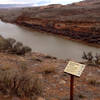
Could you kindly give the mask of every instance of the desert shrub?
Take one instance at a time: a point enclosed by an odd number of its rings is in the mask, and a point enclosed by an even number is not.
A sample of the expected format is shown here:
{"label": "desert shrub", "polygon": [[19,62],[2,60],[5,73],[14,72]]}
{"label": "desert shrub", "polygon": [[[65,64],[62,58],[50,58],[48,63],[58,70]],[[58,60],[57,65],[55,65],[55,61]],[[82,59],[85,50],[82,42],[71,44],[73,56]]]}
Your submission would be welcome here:
{"label": "desert shrub", "polygon": [[42,58],[41,57],[33,56],[32,56],[31,60],[34,62],[43,62]]}
{"label": "desert shrub", "polygon": [[23,44],[20,42],[16,42],[11,51],[16,54],[19,55],[24,55],[26,53],[28,52],[24,52],[23,48]]}
{"label": "desert shrub", "polygon": [[100,30],[100,26],[96,25],[96,26],[91,27],[92,32],[99,32]]}
{"label": "desert shrub", "polygon": [[22,54],[24,54],[30,52],[31,52],[32,49],[31,48],[27,46],[23,46],[22,50]]}
{"label": "desert shrub", "polygon": [[92,79],[91,80],[90,79],[88,83],[93,86],[99,86],[100,84],[100,82],[96,81],[98,80]]}
{"label": "desert shrub", "polygon": [[40,72],[45,73],[45,74],[52,73],[56,71],[56,68],[54,64],[47,63],[43,63],[41,67],[40,68]]}
{"label": "desert shrub", "polygon": [[95,86],[96,82],[96,80],[91,80],[90,79],[89,84]]}
{"label": "desert shrub", "polygon": [[9,38],[7,40],[12,47],[13,45],[16,41],[15,39]]}
{"label": "desert shrub", "polygon": [[11,94],[15,92],[17,87],[19,84],[21,78],[21,74],[19,70],[17,70],[19,69],[13,66],[10,66],[8,63],[0,67],[0,87],[3,92],[4,90],[6,94],[7,93]]}
{"label": "desert shrub", "polygon": [[[43,82],[39,76],[38,74],[35,74],[27,69],[25,69],[25,72],[22,68],[21,70],[19,67],[10,66],[9,64],[5,64],[4,66],[0,66],[0,89],[2,92],[2,93],[11,95],[15,95],[21,97],[25,96],[31,98],[34,98],[38,96],[42,95],[43,86]],[[33,100],[35,99],[31,99]],[[24,74],[23,72],[24,71]]]}
{"label": "desert shrub", "polygon": [[84,52],[83,51],[82,59],[88,60],[87,54]]}
{"label": "desert shrub", "polygon": [[52,57],[48,55],[44,57],[47,59],[52,59]]}
{"label": "desert shrub", "polygon": [[16,42],[14,46],[12,46],[11,52],[21,55],[22,51],[22,45],[23,47],[22,43],[18,42]]}
{"label": "desert shrub", "polygon": [[2,51],[8,49],[10,45],[6,40],[7,39],[4,39],[0,34],[0,51]]}
{"label": "desert shrub", "polygon": [[100,65],[100,55],[96,54],[95,59],[95,63],[99,65]]}
{"label": "desert shrub", "polygon": [[29,52],[31,52],[31,48],[27,46],[22,46],[24,45],[20,42],[17,42],[13,45],[15,46],[12,46],[11,52],[12,52],[19,55],[23,55]]}
{"label": "desert shrub", "polygon": [[86,60],[89,65],[100,65],[100,55],[98,54],[97,53],[94,57],[92,53],[93,52],[89,52],[87,53],[83,52],[82,59]]}
{"label": "desert shrub", "polygon": [[42,62],[42,60],[38,58],[36,58],[32,59],[38,62]]}
{"label": "desert shrub", "polygon": [[22,71],[23,72],[27,71],[28,69],[27,63],[25,61],[20,61],[19,66],[19,67]]}
{"label": "desert shrub", "polygon": [[27,46],[22,46],[24,45],[20,42],[16,42],[16,40],[12,38],[4,39],[1,35],[0,38],[0,51],[6,52],[5,51],[9,53],[13,53],[19,55],[25,55],[27,53],[31,52],[31,48]]}
{"label": "desert shrub", "polygon": [[78,95],[80,99],[84,98],[85,97],[81,94]]}
{"label": "desert shrub", "polygon": [[26,72],[23,76],[19,86],[17,89],[17,95],[21,97],[24,96],[31,98],[35,98],[34,97],[42,95],[43,86],[43,82],[42,81],[39,77],[38,74],[35,74],[31,72]]}
{"label": "desert shrub", "polygon": [[83,54],[82,58],[89,61],[90,62],[92,62],[93,58],[92,52],[88,52],[87,55],[84,51]]}
{"label": "desert shrub", "polygon": [[58,59],[56,57],[52,57],[52,56],[47,55],[45,56],[44,57],[44,58],[49,59]]}

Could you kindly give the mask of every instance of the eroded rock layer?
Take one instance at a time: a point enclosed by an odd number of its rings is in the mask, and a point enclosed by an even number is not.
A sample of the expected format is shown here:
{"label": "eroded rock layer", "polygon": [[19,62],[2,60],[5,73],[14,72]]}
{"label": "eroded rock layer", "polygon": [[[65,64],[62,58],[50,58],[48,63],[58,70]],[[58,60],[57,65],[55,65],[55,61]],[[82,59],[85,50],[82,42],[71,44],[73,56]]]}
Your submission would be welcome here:
{"label": "eroded rock layer", "polygon": [[72,21],[73,22],[69,21],[65,21],[53,20],[47,20],[40,18],[42,19],[38,18],[31,18],[23,17],[19,17],[17,23],[25,26],[30,27],[34,29],[41,30],[47,32],[49,32],[55,34],[66,36],[72,39],[74,39],[84,41],[87,43],[98,45],[100,45],[100,23],[98,22],[86,22],[76,21],[78,22]]}

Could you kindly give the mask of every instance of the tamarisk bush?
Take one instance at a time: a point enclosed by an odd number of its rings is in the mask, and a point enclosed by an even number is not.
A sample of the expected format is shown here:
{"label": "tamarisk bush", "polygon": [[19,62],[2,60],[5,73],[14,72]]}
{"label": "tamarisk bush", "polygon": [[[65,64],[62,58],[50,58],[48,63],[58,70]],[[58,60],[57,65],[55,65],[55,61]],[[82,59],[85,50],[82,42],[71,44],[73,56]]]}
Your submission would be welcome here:
{"label": "tamarisk bush", "polygon": [[20,55],[24,55],[26,53],[31,52],[31,48],[27,46],[22,46],[24,45],[20,42],[16,42],[16,40],[11,38],[8,38],[7,40],[10,45],[10,49],[8,50],[11,54],[12,53]]}
{"label": "tamarisk bush", "polygon": [[100,55],[96,53],[96,54],[97,55],[93,56],[92,52],[88,52],[88,53],[83,52],[82,59],[86,60],[87,62],[92,64],[95,65],[100,65]]}

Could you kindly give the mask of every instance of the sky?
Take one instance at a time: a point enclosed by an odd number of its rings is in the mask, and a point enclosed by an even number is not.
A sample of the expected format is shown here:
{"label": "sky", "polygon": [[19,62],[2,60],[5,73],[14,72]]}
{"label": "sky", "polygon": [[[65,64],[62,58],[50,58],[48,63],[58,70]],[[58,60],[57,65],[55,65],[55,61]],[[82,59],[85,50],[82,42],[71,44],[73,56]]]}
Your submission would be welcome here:
{"label": "sky", "polygon": [[15,3],[22,4],[26,3],[24,4],[28,3],[32,3],[34,6],[38,6],[52,4],[70,4],[70,3],[82,1],[83,0],[0,0],[0,4],[10,4]]}

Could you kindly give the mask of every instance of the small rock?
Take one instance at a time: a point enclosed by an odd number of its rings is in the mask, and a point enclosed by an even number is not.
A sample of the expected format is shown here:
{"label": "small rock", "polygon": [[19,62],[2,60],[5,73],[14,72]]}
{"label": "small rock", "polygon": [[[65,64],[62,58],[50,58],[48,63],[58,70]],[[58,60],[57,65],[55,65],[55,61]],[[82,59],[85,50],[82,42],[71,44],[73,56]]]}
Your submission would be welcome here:
{"label": "small rock", "polygon": [[22,100],[20,98],[16,97],[12,97],[12,100]]}
{"label": "small rock", "polygon": [[46,100],[42,97],[38,97],[38,99],[36,100]]}
{"label": "small rock", "polygon": [[98,72],[99,73],[100,73],[100,69],[96,71]]}
{"label": "small rock", "polygon": [[38,66],[40,64],[34,64],[34,66]]}
{"label": "small rock", "polygon": [[42,74],[38,74],[40,79],[43,79],[43,75]]}
{"label": "small rock", "polygon": [[52,84],[52,87],[56,87],[56,84]]}
{"label": "small rock", "polygon": [[52,76],[55,78],[56,78],[60,77],[57,75]]}
{"label": "small rock", "polygon": [[60,91],[63,91],[63,88],[60,88]]}
{"label": "small rock", "polygon": [[45,88],[49,90],[50,88],[49,87]]}
{"label": "small rock", "polygon": [[91,77],[93,75],[90,71],[89,74],[86,76]]}
{"label": "small rock", "polygon": [[10,95],[5,95],[4,98],[8,98],[9,96]]}
{"label": "small rock", "polygon": [[50,98],[50,100],[59,100],[56,98]]}
{"label": "small rock", "polygon": [[58,83],[61,84],[66,84],[66,81],[62,80]]}

